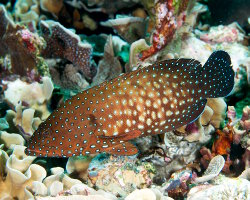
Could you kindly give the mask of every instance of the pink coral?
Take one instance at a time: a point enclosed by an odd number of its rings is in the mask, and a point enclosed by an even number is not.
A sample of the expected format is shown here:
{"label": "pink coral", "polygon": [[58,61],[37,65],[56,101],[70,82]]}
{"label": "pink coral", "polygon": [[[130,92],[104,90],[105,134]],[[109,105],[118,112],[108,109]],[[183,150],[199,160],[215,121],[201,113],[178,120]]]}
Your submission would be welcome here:
{"label": "pink coral", "polygon": [[[183,25],[183,21],[185,21],[186,15],[185,9],[187,8],[188,0],[178,1],[180,2],[175,2],[171,0],[166,1],[160,0],[155,4],[155,13],[156,11],[155,18],[155,29],[152,36],[152,46],[148,49],[145,50],[141,52],[140,57],[142,61],[156,53],[165,47],[173,38],[176,32],[177,28],[178,28]],[[176,11],[175,6],[178,7]],[[173,4],[178,4],[178,6]]]}
{"label": "pink coral", "polygon": [[238,42],[243,40],[243,33],[241,33],[241,30],[238,24],[234,23],[231,24],[227,26],[222,26],[212,27],[210,28],[209,32],[203,33],[200,34],[200,39],[208,43],[221,43],[225,42],[229,43]]}
{"label": "pink coral", "polygon": [[31,52],[35,52],[36,49],[33,43],[31,42],[33,42],[32,39],[33,38],[31,32],[30,32],[26,29],[20,31],[21,37],[23,41],[29,50]]}
{"label": "pink coral", "polygon": [[173,37],[177,27],[176,17],[175,19],[174,12],[173,2],[174,1],[170,0],[168,1],[163,1],[165,2],[160,1],[155,5],[156,15],[156,22],[155,30],[153,34],[153,40],[152,45],[149,49],[145,50],[141,53],[141,60],[143,60],[149,57],[163,48]]}
{"label": "pink coral", "polygon": [[247,131],[247,133],[250,129],[250,107],[248,106],[246,106],[243,110],[242,118],[241,119],[240,124],[242,125],[243,129]]}

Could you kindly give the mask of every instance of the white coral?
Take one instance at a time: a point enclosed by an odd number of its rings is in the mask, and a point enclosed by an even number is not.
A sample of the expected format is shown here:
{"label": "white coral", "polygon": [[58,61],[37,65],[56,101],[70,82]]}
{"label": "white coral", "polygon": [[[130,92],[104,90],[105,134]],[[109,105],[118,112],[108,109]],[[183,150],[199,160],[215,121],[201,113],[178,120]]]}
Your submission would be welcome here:
{"label": "white coral", "polygon": [[34,181],[41,182],[46,176],[46,172],[44,168],[40,166],[35,164],[31,164],[35,157],[30,156],[26,156],[24,152],[25,146],[15,145],[12,154],[9,158],[3,150],[0,150],[2,155],[5,155],[5,161],[1,158],[1,166],[6,162],[6,168],[4,169],[7,174],[6,178],[1,177],[0,184],[0,198],[10,198],[27,199],[34,196],[26,189],[32,187]]}
{"label": "white coral", "polygon": [[248,200],[250,197],[250,182],[247,180],[239,178],[236,179],[226,178],[225,179],[221,184],[217,185],[202,185],[194,187],[189,191],[187,200],[201,200],[199,199],[208,200],[220,200],[229,199],[244,200]]}
{"label": "white coral", "polygon": [[15,107],[21,102],[25,102],[29,107],[39,111],[42,113],[42,119],[46,119],[49,115],[50,113],[48,110],[46,103],[51,97],[53,89],[53,84],[50,78],[48,77],[43,77],[43,84],[39,84],[38,82],[34,82],[30,84],[24,82],[19,79],[13,82],[2,82],[7,85],[7,89],[4,93],[5,100],[11,104]]}

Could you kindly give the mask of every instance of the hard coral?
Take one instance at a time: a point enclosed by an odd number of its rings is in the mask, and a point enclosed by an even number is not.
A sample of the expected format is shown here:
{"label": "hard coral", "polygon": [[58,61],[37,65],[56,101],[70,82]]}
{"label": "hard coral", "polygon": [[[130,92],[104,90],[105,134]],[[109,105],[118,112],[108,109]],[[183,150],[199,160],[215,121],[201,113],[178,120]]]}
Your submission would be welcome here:
{"label": "hard coral", "polygon": [[57,16],[59,12],[60,12],[63,7],[64,3],[63,5],[63,0],[41,0],[40,2],[40,6],[42,10],[56,15]]}
{"label": "hard coral", "polygon": [[35,110],[31,108],[30,108],[23,110],[22,111],[22,107],[21,102],[16,106],[16,112],[12,110],[8,110],[6,116],[8,119],[13,121],[11,122],[10,120],[10,125],[12,122],[19,130],[22,134],[25,139],[27,139],[31,137],[33,135],[34,131],[35,130],[36,130],[41,122],[41,119],[38,117],[34,117]]}
{"label": "hard coral", "polygon": [[20,145],[24,146],[25,139],[24,141],[24,139],[21,135],[13,133],[9,133],[5,131],[0,131],[0,143],[4,144],[6,148],[13,148],[14,145]]}
{"label": "hard coral", "polygon": [[105,46],[103,59],[99,61],[97,73],[93,80],[93,85],[97,85],[101,83],[106,80],[110,80],[118,76],[122,73],[122,67],[117,57],[115,57],[114,52],[114,50],[112,38],[110,35],[107,39]]}
{"label": "hard coral", "polygon": [[201,32],[199,33],[200,39],[208,43],[220,43],[225,42],[229,43],[236,42],[242,42],[244,38],[244,34],[243,31],[240,26],[236,23],[232,23],[233,24],[231,24],[227,26],[220,25],[222,26],[211,27],[209,30],[209,32]]}
{"label": "hard coral", "polygon": [[77,156],[75,157],[70,157],[67,162],[66,166],[66,170],[68,174],[77,174],[80,179],[82,180],[86,180],[87,178],[87,171],[89,164],[90,163],[92,158],[91,157],[83,156]]}
{"label": "hard coral", "polygon": [[[94,186],[99,189],[103,189],[104,190],[112,193],[115,195],[125,196],[130,193],[137,188],[141,189],[149,186],[152,184],[152,180],[153,174],[151,170],[147,170],[148,168],[142,163],[136,162],[136,159],[129,157],[117,157],[109,156],[105,154],[100,154],[94,158],[93,158],[89,166],[88,172],[88,181],[90,186]],[[147,164],[151,165],[150,163]]]}
{"label": "hard coral", "polygon": [[191,171],[193,170],[187,169],[182,169],[184,170],[179,170],[175,172],[171,175],[170,179],[163,184],[161,190],[164,194],[168,194],[168,196],[173,198],[174,199],[183,199],[186,195],[189,189],[189,184],[193,179],[194,175],[195,176],[197,175]]}
{"label": "hard coral", "polygon": [[241,178],[234,179],[228,178],[222,178],[219,183],[217,183],[214,185],[210,184],[206,185],[199,185],[191,189],[188,194],[187,200],[193,200],[204,199],[215,200],[230,199],[228,198],[235,199],[240,199],[245,200],[249,199],[250,189],[250,184],[248,180]]}
{"label": "hard coral", "polygon": [[164,196],[159,190],[155,189],[151,189],[145,188],[147,189],[137,189],[135,190],[126,197],[125,200],[133,200],[137,199],[144,200],[173,200],[172,198]]}
{"label": "hard coral", "polygon": [[12,82],[11,81],[7,81],[3,83],[8,86],[4,93],[5,101],[7,101],[12,107],[16,107],[19,103],[20,101],[26,105],[27,107],[32,108],[36,110],[41,113],[41,117],[42,119],[46,119],[50,113],[47,107],[47,103],[50,99],[52,95],[52,92],[54,88],[53,84],[50,78],[48,77],[42,77],[43,83],[41,84],[37,82],[34,82],[30,84],[19,79],[18,79]]}
{"label": "hard coral", "polygon": [[209,181],[210,180],[217,176],[221,171],[224,166],[225,162],[224,158],[220,155],[215,156],[210,162],[209,165],[204,173],[202,177],[196,178],[195,181],[196,183]]}
{"label": "hard coral", "polygon": [[28,26],[32,31],[36,29],[35,28],[39,20],[40,11],[39,8],[39,0],[17,0],[15,3],[14,8],[15,12],[13,12],[13,13],[15,20],[16,21],[20,24],[22,24]]}
{"label": "hard coral", "polygon": [[34,74],[37,76],[44,75],[48,74],[48,70],[41,57],[39,57],[39,54],[44,45],[43,39],[36,34],[32,33],[27,29],[19,25],[17,25],[7,16],[7,12],[4,7],[5,6],[0,5],[0,47],[1,45],[0,52],[0,56],[10,55],[11,63],[11,72],[23,76],[27,76]]}
{"label": "hard coral", "polygon": [[63,89],[69,89],[73,91],[81,91],[85,89],[89,86],[89,83],[87,81],[81,74],[77,69],[76,67],[75,67],[71,64],[67,64],[64,66],[58,66],[58,64],[56,64],[50,67],[50,71],[53,81],[55,84],[55,85],[59,86]]}
{"label": "hard coral", "polygon": [[24,152],[25,147],[23,146],[16,145],[13,150],[12,154],[9,158],[3,150],[0,150],[1,159],[0,160],[0,166],[6,165],[3,170],[6,172],[7,176],[1,174],[0,181],[0,198],[9,199],[28,199],[34,196],[26,188],[31,187],[35,180],[40,183],[46,177],[46,173],[45,169],[40,166],[35,164],[31,164],[35,157],[30,156],[26,156]]}
{"label": "hard coral", "polygon": [[216,133],[218,137],[214,142],[213,144],[212,151],[213,153],[221,155],[227,155],[230,153],[231,145],[232,141],[233,143],[233,130],[228,129],[230,130],[226,131],[217,130]]}
{"label": "hard coral", "polygon": [[229,121],[223,130],[216,130],[217,138],[213,141],[212,151],[206,147],[202,147],[200,150],[201,156],[202,154],[201,163],[205,169],[207,167],[208,163],[214,156],[219,155],[217,154],[226,156],[225,164],[222,171],[228,173],[233,171],[237,173],[242,170],[244,163],[247,169],[249,165],[249,143],[250,145],[248,126],[246,125],[249,120],[249,108],[247,105],[243,110],[243,114],[241,119],[237,119],[236,112],[233,106],[229,106],[228,113],[227,115],[229,119]]}
{"label": "hard coral", "polygon": [[184,11],[187,7],[187,2],[189,1],[181,1],[175,2],[171,0],[166,1],[160,0],[155,4],[154,10],[155,8],[155,30],[152,35],[152,46],[148,49],[141,52],[141,60],[144,60],[162,49],[172,40],[177,29],[177,28],[181,26],[186,14],[185,15]]}
{"label": "hard coral", "polygon": [[122,38],[124,38],[128,43],[132,43],[144,37],[146,32],[146,26],[147,20],[143,19],[145,18],[126,16],[119,16],[119,18],[113,19],[111,19],[105,22],[102,22],[101,25],[114,28]]}
{"label": "hard coral", "polygon": [[[187,165],[193,162],[194,162],[197,157],[197,154],[201,146],[209,141],[211,137],[211,131],[209,130],[205,130],[203,139],[196,141],[191,142],[187,141],[185,137],[183,136],[179,136],[174,132],[169,132],[165,133],[164,137],[164,141],[165,145],[162,145],[158,144],[157,146],[162,148],[162,151],[161,156],[156,157],[154,153],[154,157],[150,158],[148,161],[152,162],[155,166],[156,170],[156,173],[155,178],[159,178],[161,179],[164,177],[169,177],[171,174],[173,172],[181,169]],[[144,160],[147,158],[143,158]]]}
{"label": "hard coral", "polygon": [[82,43],[78,35],[75,34],[71,31],[62,26],[60,23],[53,21],[41,21],[40,25],[42,33],[42,35],[46,41],[47,45],[42,54],[44,56],[48,58],[62,58],[72,62],[79,72],[80,71],[86,78],[91,78],[92,74],[91,69],[91,60],[92,48],[90,44],[86,43]]}

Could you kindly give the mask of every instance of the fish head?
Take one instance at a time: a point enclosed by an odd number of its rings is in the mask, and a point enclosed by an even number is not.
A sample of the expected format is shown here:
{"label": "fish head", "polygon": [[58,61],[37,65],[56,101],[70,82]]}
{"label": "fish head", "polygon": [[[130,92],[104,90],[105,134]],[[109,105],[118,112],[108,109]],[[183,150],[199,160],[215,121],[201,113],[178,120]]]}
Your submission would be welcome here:
{"label": "fish head", "polygon": [[50,156],[55,156],[55,157],[60,155],[59,152],[56,147],[57,143],[56,139],[54,139],[53,132],[53,127],[50,127],[46,120],[45,122],[41,123],[38,128],[33,134],[26,144],[27,147],[25,151],[26,154],[32,156],[41,156],[45,157]]}
{"label": "fish head", "polygon": [[83,150],[83,145],[78,144],[80,139],[78,137],[78,141],[74,134],[75,130],[73,128],[71,133],[69,132],[68,123],[63,119],[59,121],[57,117],[53,119],[53,112],[45,122],[41,123],[38,128],[27,142],[26,147],[25,153],[30,156],[47,157],[67,157],[76,155],[80,155]]}

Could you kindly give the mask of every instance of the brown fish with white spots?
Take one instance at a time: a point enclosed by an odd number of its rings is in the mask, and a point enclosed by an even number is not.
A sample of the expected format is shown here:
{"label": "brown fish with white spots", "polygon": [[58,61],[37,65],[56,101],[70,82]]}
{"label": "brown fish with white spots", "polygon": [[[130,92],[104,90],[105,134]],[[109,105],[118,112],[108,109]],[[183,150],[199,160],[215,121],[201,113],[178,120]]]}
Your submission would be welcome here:
{"label": "brown fish with white spots", "polygon": [[129,141],[139,137],[164,133],[178,128],[192,122],[198,118],[203,111],[206,104],[206,98],[214,98],[227,96],[232,91],[234,84],[234,72],[231,66],[230,56],[225,51],[218,51],[213,53],[203,67],[197,60],[191,59],[175,59],[159,62],[145,68],[134,71],[120,76],[112,80],[104,82],[100,85],[79,93],[71,99],[66,101],[61,107],[57,109],[49,116],[47,120],[40,125],[28,142],[26,151],[27,155],[57,157],[66,157],[93,154],[104,152],[117,155],[133,155],[138,153],[136,146]]}

